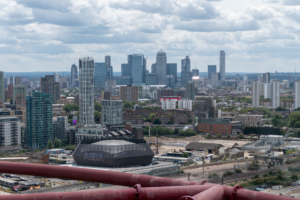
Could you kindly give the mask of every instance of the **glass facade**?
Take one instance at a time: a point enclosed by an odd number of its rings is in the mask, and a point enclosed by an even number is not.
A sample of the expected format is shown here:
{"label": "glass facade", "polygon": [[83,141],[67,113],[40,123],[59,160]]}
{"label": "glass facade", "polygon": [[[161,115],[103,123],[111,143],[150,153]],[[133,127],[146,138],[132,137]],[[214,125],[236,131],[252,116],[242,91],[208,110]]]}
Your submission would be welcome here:
{"label": "glass facade", "polygon": [[208,65],[208,79],[211,79],[211,73],[216,73],[216,70],[217,66],[215,65]]}
{"label": "glass facade", "polygon": [[26,96],[26,142],[25,140],[26,145],[35,148],[47,148],[47,144],[49,140],[52,140],[53,136],[52,112],[52,95],[47,94],[38,92],[34,92],[31,96]]}
{"label": "glass facade", "polygon": [[166,54],[162,49],[157,53],[156,62],[156,72],[158,76],[158,85],[164,85],[165,83],[165,81],[167,73],[167,59]]}
{"label": "glass facade", "polygon": [[25,106],[26,104],[27,87],[25,86],[14,86],[13,89],[13,104],[18,105],[20,105]]}
{"label": "glass facade", "polygon": [[219,74],[220,72],[220,80],[225,80],[225,53],[224,51],[220,51],[220,60],[219,65],[220,69]]}
{"label": "glass facade", "polygon": [[0,99],[3,104],[5,100],[4,101],[5,96],[4,91],[4,72],[2,71],[0,71]]}
{"label": "glass facade", "polygon": [[105,73],[106,71],[106,63],[95,63],[95,86],[98,87],[105,87],[105,83],[107,79],[107,73]]}
{"label": "glass facade", "polygon": [[177,81],[177,63],[168,63],[167,66],[167,75],[171,75],[175,77],[175,85]]}
{"label": "glass facade", "polygon": [[132,77],[128,76],[118,76],[117,78],[117,76],[113,78],[116,80],[116,84],[119,85],[132,85]]}
{"label": "glass facade", "polygon": [[146,74],[146,85],[157,85],[158,83],[157,78],[158,80],[157,75],[156,73],[148,73],[150,74]]}
{"label": "glass facade", "polygon": [[132,76],[132,64],[121,64],[121,76]]}
{"label": "glass facade", "polygon": [[132,77],[133,85],[138,86],[142,85],[143,81],[144,62],[144,55],[140,54],[133,54],[132,57]]}

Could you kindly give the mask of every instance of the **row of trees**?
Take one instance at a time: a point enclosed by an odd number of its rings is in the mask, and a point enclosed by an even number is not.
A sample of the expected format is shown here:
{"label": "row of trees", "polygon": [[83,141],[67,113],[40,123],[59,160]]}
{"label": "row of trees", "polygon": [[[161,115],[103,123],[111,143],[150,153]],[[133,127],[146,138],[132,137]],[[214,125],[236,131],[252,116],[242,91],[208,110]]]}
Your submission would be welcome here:
{"label": "row of trees", "polygon": [[75,145],[69,145],[67,140],[65,139],[62,140],[55,138],[54,141],[50,140],[48,142],[48,147],[49,149],[56,148],[63,148],[69,150],[73,150],[75,149]]}
{"label": "row of trees", "polygon": [[245,128],[244,126],[243,133],[246,135],[252,134],[265,135],[281,135],[281,130],[279,128],[269,127],[250,127],[246,126]]}
{"label": "row of trees", "polygon": [[[173,130],[169,129],[171,128],[159,126],[154,126],[156,127],[151,127],[151,135],[154,136],[152,135],[156,136],[156,132],[159,136],[162,136],[173,135],[186,137],[198,135],[197,134],[193,129],[187,129],[186,131],[177,129]],[[145,135],[149,135],[149,127],[145,127],[143,130],[143,134]]]}

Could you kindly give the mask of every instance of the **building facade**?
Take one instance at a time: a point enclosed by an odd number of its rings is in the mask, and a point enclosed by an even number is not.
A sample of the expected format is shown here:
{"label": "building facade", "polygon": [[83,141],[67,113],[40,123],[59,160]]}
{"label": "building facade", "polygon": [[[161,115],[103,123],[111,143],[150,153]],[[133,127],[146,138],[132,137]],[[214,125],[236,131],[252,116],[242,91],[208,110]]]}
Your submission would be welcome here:
{"label": "building facade", "polygon": [[269,83],[264,83],[263,86],[263,92],[264,98],[270,98],[271,100],[271,92],[272,94],[271,89],[271,84]]}
{"label": "building facade", "polygon": [[192,80],[192,76],[190,60],[189,56],[186,56],[186,58],[181,60],[181,86],[185,87],[185,84],[190,81]]}
{"label": "building facade", "polygon": [[102,100],[102,104],[101,113],[102,114],[101,119],[101,124],[104,125],[111,126],[115,125],[119,125],[123,124],[123,101],[121,100]]}
{"label": "building facade", "polygon": [[216,108],[216,104],[214,98],[211,96],[196,96],[194,102],[195,116],[199,118],[218,118],[218,112]]}
{"label": "building facade", "polygon": [[55,81],[55,76],[53,75],[46,75],[45,78],[41,78],[41,92],[47,94],[51,95],[53,99],[53,103],[55,103],[60,100],[60,87],[59,83]]}
{"label": "building facade", "polygon": [[5,96],[4,83],[4,72],[2,71],[0,71],[0,99],[1,103],[4,103],[5,102],[5,98],[4,100]]}
{"label": "building facade", "polygon": [[272,90],[271,88],[272,93],[271,96],[271,100],[272,108],[276,108],[280,106],[280,82],[277,80],[273,80],[271,84],[272,84]]}
{"label": "building facade", "polygon": [[123,100],[124,100],[137,103],[139,102],[138,93],[138,86],[133,86],[129,85],[127,86],[121,86],[120,89],[120,99]]}
{"label": "building facade", "polygon": [[178,101],[178,108],[181,109],[187,109],[192,111],[192,107],[193,101],[191,100],[186,99],[182,99]]}
{"label": "building facade", "polygon": [[177,83],[177,63],[167,63],[167,75],[171,75],[175,77],[175,83]]}
{"label": "building facade", "polygon": [[132,57],[132,79],[133,85],[138,86],[142,85],[143,81],[144,67],[144,55],[140,54],[133,54]]}
{"label": "building facade", "polygon": [[26,106],[26,101],[27,91],[27,87],[25,86],[20,86],[17,85],[13,86],[13,104],[16,105]]}
{"label": "building facade", "polygon": [[186,83],[186,98],[190,100],[195,100],[195,94],[196,88],[195,83],[190,81],[191,82]]}
{"label": "building facade", "polygon": [[116,84],[119,85],[132,85],[132,77],[130,76],[115,76],[114,79],[116,80]]}
{"label": "building facade", "polygon": [[80,58],[79,61],[79,123],[85,125],[89,125],[94,124],[94,59],[89,57],[85,58]]}
{"label": "building facade", "polygon": [[74,63],[71,67],[71,77],[70,86],[73,87],[77,87],[76,82],[76,81],[78,78],[78,69],[76,65]]}
{"label": "building facade", "polygon": [[167,59],[166,54],[162,49],[157,53],[156,62],[156,72],[158,76],[158,85],[163,85],[165,84],[165,80],[167,73]]}
{"label": "building facade", "polygon": [[242,123],[238,121],[231,121],[228,119],[203,119],[203,118],[199,120],[198,127],[198,131],[199,131],[212,134],[238,134],[242,132]]}
{"label": "building facade", "polygon": [[95,65],[95,69],[94,73],[95,73],[94,77],[95,87],[105,87],[105,85],[107,78],[107,73],[103,73],[107,70],[106,65],[106,63],[97,63],[96,61]]}
{"label": "building facade", "polygon": [[263,125],[262,120],[262,115],[257,115],[241,114],[243,115],[238,115],[236,118],[236,120],[242,122],[242,125],[245,126],[255,127],[259,127]]}
{"label": "building facade", "polygon": [[167,75],[165,78],[165,84],[167,87],[174,88],[175,86],[175,77],[172,75]]}
{"label": "building facade", "polygon": [[225,53],[224,51],[220,51],[220,59],[219,66],[220,68],[219,72],[220,76],[220,80],[223,80],[221,81],[225,80]]}
{"label": "building facade", "polygon": [[215,65],[208,65],[208,79],[211,79],[211,73],[217,73],[216,68],[218,67]]}
{"label": "building facade", "polygon": [[260,82],[256,80],[252,82],[252,106],[255,107],[259,107],[260,95]]}
{"label": "building facade", "polygon": [[298,80],[294,82],[294,109],[298,109],[296,108],[300,107],[300,81]]}
{"label": "building facade", "polygon": [[164,100],[166,101],[161,101],[162,105],[162,110],[176,109],[176,101],[170,100]]}
{"label": "building facade", "polygon": [[156,73],[148,73],[150,74],[146,74],[146,85],[157,85],[158,83],[158,77]]}
{"label": "building facade", "polygon": [[20,148],[21,144],[21,123],[17,117],[0,117],[0,139],[1,137],[0,144],[0,149],[3,150],[6,148],[4,147],[19,146]]}
{"label": "building facade", "polygon": [[132,75],[132,64],[121,64],[121,76],[127,76],[131,77]]}
{"label": "building facade", "polygon": [[66,128],[65,123],[65,118],[63,117],[58,117],[56,121],[53,121],[53,139],[57,138],[58,139],[62,140],[66,138],[65,129]]}
{"label": "building facade", "polygon": [[35,92],[30,96],[26,96],[26,140],[25,142],[27,146],[34,148],[47,148],[47,144],[49,140],[52,140],[53,136],[52,112],[52,95],[47,94],[43,93]]}

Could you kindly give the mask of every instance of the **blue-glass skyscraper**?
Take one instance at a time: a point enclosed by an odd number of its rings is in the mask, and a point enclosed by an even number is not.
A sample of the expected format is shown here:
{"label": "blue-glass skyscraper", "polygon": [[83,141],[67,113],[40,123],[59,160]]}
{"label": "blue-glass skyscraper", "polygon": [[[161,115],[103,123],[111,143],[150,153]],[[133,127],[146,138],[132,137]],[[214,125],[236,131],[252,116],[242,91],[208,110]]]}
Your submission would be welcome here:
{"label": "blue-glass skyscraper", "polygon": [[215,65],[208,65],[208,79],[211,79],[211,73],[216,73],[216,70],[217,66]]}
{"label": "blue-glass skyscraper", "polygon": [[138,86],[142,85],[143,81],[144,69],[144,55],[140,54],[133,54],[132,57],[132,81],[134,86]]}
{"label": "blue-glass skyscraper", "polygon": [[27,96],[26,99],[26,140],[25,142],[27,146],[35,148],[47,148],[48,141],[53,139],[53,134],[52,111],[52,95],[47,94],[38,92],[34,92],[31,96]]}
{"label": "blue-glass skyscraper", "polygon": [[121,64],[121,76],[130,76],[131,78],[132,74],[132,64]]}
{"label": "blue-glass skyscraper", "polygon": [[105,73],[107,69],[106,64],[107,63],[95,63],[94,76],[95,87],[105,87],[105,85],[107,78],[107,73]]}
{"label": "blue-glass skyscraper", "polygon": [[175,77],[175,85],[177,81],[177,63],[167,63],[167,75],[171,75]]}

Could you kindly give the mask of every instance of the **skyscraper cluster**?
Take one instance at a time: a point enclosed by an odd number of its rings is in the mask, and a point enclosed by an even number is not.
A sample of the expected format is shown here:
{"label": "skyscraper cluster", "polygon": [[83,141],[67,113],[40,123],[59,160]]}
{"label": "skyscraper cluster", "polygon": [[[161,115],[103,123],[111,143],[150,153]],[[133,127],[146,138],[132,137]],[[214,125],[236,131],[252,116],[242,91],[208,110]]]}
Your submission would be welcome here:
{"label": "skyscraper cluster", "polygon": [[226,67],[225,69],[226,64],[225,59],[225,51],[220,51],[219,58],[219,71],[217,74],[217,65],[208,65],[208,78],[210,81],[211,85],[215,87],[219,86],[223,86],[226,85],[224,81],[226,80],[225,75]]}

